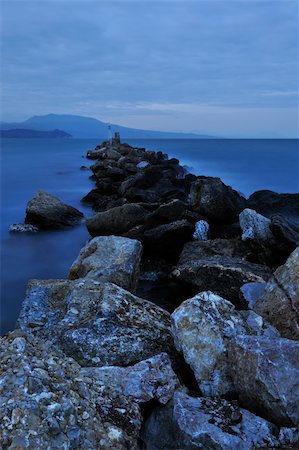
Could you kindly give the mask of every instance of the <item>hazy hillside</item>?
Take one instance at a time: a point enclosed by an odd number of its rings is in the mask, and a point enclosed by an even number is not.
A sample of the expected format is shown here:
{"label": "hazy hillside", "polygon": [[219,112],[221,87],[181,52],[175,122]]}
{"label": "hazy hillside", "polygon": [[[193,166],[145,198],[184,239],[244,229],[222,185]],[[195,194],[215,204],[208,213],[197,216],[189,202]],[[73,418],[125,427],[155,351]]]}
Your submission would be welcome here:
{"label": "hazy hillside", "polygon": [[[75,138],[107,138],[107,124],[98,120],[93,118],[73,115],[64,115],[48,114],[50,115],[38,116],[34,116],[21,123],[0,123],[0,129],[5,130],[14,128],[31,129],[46,131],[50,131],[54,129],[61,129],[70,134]],[[196,139],[201,138],[208,138],[211,136],[198,135],[194,134],[153,131],[134,129],[120,126],[115,124],[111,124],[112,132],[119,131],[123,139],[134,138],[142,139],[143,138],[187,138],[192,138]]]}
{"label": "hazy hillside", "polygon": [[73,136],[61,130],[57,129],[50,131],[40,131],[31,129],[15,128],[16,129],[0,130],[0,137],[5,138],[70,138]]}

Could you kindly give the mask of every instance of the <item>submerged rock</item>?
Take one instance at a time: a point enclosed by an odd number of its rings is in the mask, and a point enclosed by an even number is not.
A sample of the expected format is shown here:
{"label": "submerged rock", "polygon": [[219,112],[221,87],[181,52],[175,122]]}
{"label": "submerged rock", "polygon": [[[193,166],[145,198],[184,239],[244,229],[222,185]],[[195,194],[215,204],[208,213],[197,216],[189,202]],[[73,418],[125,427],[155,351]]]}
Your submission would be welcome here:
{"label": "submerged rock", "polygon": [[109,386],[113,391],[139,403],[146,402],[155,398],[161,403],[165,404],[171,399],[176,388],[179,387],[179,381],[172,369],[169,357],[166,353],[161,353],[138,363],[133,366],[125,367],[110,366],[83,368],[81,371],[82,374],[95,379],[98,383],[100,382],[105,386]]}
{"label": "submerged rock", "polygon": [[[249,450],[261,448],[274,448],[281,449],[285,445],[296,445],[297,437],[294,431],[290,430],[289,437],[286,429],[278,438],[278,428],[264,419],[255,415],[248,411],[237,406],[236,402],[230,402],[225,400],[217,399],[194,398],[181,391],[177,391],[171,401],[165,406],[160,406],[153,411],[145,423],[142,430],[142,439],[145,444],[145,448],[149,450],[158,450],[162,449],[173,450],[187,450],[196,449],[213,450],[217,449],[226,450],[236,449],[241,450]],[[285,448],[296,448],[291,446]]]}
{"label": "submerged rock", "polygon": [[129,291],[134,291],[138,282],[139,268],[142,251],[142,246],[138,241],[122,237],[114,236],[104,236],[94,238],[81,250],[77,258],[72,265],[69,272],[69,279],[87,278],[99,281],[109,281]]}
{"label": "submerged rock", "polygon": [[9,232],[16,233],[35,233],[39,231],[39,228],[38,228],[34,226],[33,225],[20,223],[21,224],[13,224],[9,226]]}
{"label": "submerged rock", "polygon": [[239,335],[231,339],[228,345],[228,356],[230,363],[233,368],[232,373],[233,381],[241,402],[250,409],[255,410],[262,414],[280,426],[297,426],[299,421],[299,342],[286,339],[263,336],[243,336]]}
{"label": "submerged rock", "polygon": [[56,197],[42,191],[38,191],[37,195],[27,203],[25,222],[41,229],[61,229],[77,225],[82,222],[84,215],[77,209],[65,204]]}
{"label": "submerged rock", "polygon": [[184,302],[172,313],[172,333],[177,350],[183,353],[185,361],[191,366],[202,393],[207,396],[218,396],[234,393],[234,386],[232,380],[232,367],[227,358],[227,349],[228,343],[232,336],[246,334],[262,334],[267,333],[275,336],[276,332],[263,323],[263,319],[251,311],[236,311],[232,303],[210,292],[203,292]]}
{"label": "submerged rock", "polygon": [[299,246],[290,256],[284,265],[280,267],[275,271],[273,276],[266,285],[263,293],[253,305],[253,309],[276,327],[284,337],[291,339],[299,339]]}

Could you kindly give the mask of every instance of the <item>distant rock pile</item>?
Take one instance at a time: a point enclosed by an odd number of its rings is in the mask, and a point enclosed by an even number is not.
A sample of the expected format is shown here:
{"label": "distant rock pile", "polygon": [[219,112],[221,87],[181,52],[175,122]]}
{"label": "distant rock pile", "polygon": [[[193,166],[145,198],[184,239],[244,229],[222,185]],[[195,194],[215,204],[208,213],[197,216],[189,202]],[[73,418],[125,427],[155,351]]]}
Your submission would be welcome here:
{"label": "distant rock pile", "polygon": [[[298,331],[299,291],[297,208],[298,196],[256,193],[248,201],[219,179],[186,174],[178,161],[163,154],[130,147],[115,136],[112,142],[105,142],[87,154],[96,161],[91,167],[96,187],[82,199],[93,207],[96,214],[85,222],[92,237],[72,264],[67,280],[30,280],[15,331],[1,339],[0,397],[2,406],[0,410],[0,447],[4,449],[143,449],[147,450],[216,449],[296,449],[299,444],[299,350]],[[47,206],[60,209],[60,201],[43,201],[47,194],[42,194],[42,201],[36,197],[33,211],[46,216]],[[63,207],[66,219],[82,220],[81,215]],[[265,197],[270,215],[263,215]],[[260,199],[261,208],[252,208]]]}

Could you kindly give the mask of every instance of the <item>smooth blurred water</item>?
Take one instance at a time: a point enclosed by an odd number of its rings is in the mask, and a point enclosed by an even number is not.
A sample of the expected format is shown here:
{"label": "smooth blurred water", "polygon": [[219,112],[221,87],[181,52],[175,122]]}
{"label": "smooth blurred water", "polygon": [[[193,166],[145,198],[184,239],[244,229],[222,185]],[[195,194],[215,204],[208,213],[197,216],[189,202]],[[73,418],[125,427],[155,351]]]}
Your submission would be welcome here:
{"label": "smooth blurred water", "polygon": [[[63,278],[67,275],[68,269],[89,236],[84,225],[66,231],[46,232],[31,235],[11,234],[7,230],[10,224],[24,221],[26,203],[39,188],[57,196],[63,201],[81,210],[87,217],[93,213],[90,209],[80,204],[80,200],[94,185],[89,179],[90,172],[80,170],[81,165],[89,166],[91,162],[83,158],[87,149],[95,147],[101,140],[71,139],[3,139],[1,143],[1,301],[1,333],[13,328],[20,309],[28,279],[33,278]],[[170,157],[176,157],[196,174],[219,176],[222,180],[247,196],[255,190],[268,189],[280,192],[298,192],[299,154],[298,140],[221,140],[129,140],[129,144],[168,153]]]}

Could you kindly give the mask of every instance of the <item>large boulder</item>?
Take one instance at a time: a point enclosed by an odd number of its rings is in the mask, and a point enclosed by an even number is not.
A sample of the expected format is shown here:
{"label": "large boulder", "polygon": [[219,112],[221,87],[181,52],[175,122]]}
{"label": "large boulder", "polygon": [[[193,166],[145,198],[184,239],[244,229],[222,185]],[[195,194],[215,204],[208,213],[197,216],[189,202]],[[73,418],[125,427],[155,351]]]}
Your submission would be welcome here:
{"label": "large boulder", "polygon": [[281,214],[286,217],[295,220],[297,223],[299,220],[299,194],[281,194],[268,190],[262,190],[254,192],[248,199],[247,202],[248,207],[269,218],[276,214]]}
{"label": "large boulder", "polygon": [[267,267],[245,260],[251,256],[251,249],[249,244],[236,240],[217,239],[215,240],[189,242],[185,245],[178,263],[172,275],[185,283],[194,287],[199,291],[204,290],[209,290],[214,292],[223,297],[228,298],[239,307],[246,306],[240,288],[244,283],[253,282],[261,282],[269,279],[270,273]]}
{"label": "large boulder", "polygon": [[116,207],[103,212],[100,212],[87,220],[86,224],[89,232],[92,236],[107,235],[120,235],[128,231],[132,228],[145,222],[149,214],[144,208],[137,204],[125,204],[122,206]]}
{"label": "large boulder", "polygon": [[290,448],[297,442],[298,436],[294,430],[283,429],[280,434],[278,428],[264,419],[255,415],[248,411],[237,406],[236,402],[230,402],[226,400],[216,399],[194,398],[181,391],[177,391],[171,401],[165,406],[156,407],[143,426],[141,436],[146,449],[153,450],[165,449],[170,450],[189,450],[193,449],[216,450],[249,450],[261,448],[270,448],[275,449]]}
{"label": "large boulder", "polygon": [[242,240],[246,240],[248,239],[263,243],[273,243],[274,237],[270,229],[270,225],[271,221],[267,218],[258,213],[252,209],[246,208],[240,213],[239,218],[240,225],[243,231],[242,236]]}
{"label": "large boulder", "polygon": [[1,360],[0,377],[1,392],[0,397],[0,418],[1,424],[0,449],[34,449],[38,450],[53,449],[113,449],[118,450],[138,448],[138,437],[142,419],[139,405],[119,392],[111,390],[108,385],[104,385],[84,375],[79,364],[72,358],[66,357],[58,348],[49,352],[42,341],[21,333],[17,330],[0,341],[0,356]]}
{"label": "large boulder", "polygon": [[167,353],[162,353],[140,362],[132,366],[125,367],[111,366],[82,368],[81,373],[86,376],[96,379],[97,382],[109,387],[114,393],[118,393],[139,403],[144,403],[156,398],[160,403],[165,404],[171,399],[176,388],[179,387],[179,381],[171,366],[171,362]]}
{"label": "large boulder", "polygon": [[217,178],[200,176],[192,183],[190,193],[190,203],[193,209],[213,221],[217,221],[227,223],[232,223],[236,221],[240,212],[246,207],[246,200],[239,193],[223,183],[220,178]]}
{"label": "large boulder", "polygon": [[117,236],[100,236],[92,239],[80,252],[77,258],[72,265],[69,272],[69,279],[87,278],[99,281],[109,281],[129,291],[135,291],[138,280],[139,269],[142,251],[142,247],[139,241]]}
{"label": "large boulder", "polygon": [[170,331],[170,317],[169,313],[152,303],[134,296],[129,292],[111,283],[103,283],[89,279],[79,279],[74,281],[58,280],[41,281],[37,280],[31,282],[19,316],[18,325],[27,334],[36,336],[44,341],[44,345],[50,349],[54,346],[63,349],[65,354],[74,358],[83,366],[96,366],[115,365],[126,366],[150,357],[163,351],[173,354],[174,348],[172,337]]}
{"label": "large boulder", "polygon": [[285,252],[290,252],[294,250],[299,244],[299,223],[285,217],[280,214],[276,214],[271,217],[270,229],[274,236],[281,245],[285,248]]}
{"label": "large boulder", "polygon": [[255,410],[280,426],[297,426],[299,422],[299,342],[286,339],[263,336],[243,336],[239,335],[231,339],[228,345],[228,358],[233,369],[232,374],[234,384],[243,405]]}
{"label": "large boulder", "polygon": [[38,191],[35,197],[34,197],[27,203],[26,212],[25,223],[33,225],[41,229],[61,229],[77,225],[82,222],[84,215],[77,209],[65,204],[56,197],[49,194],[43,191]]}
{"label": "large boulder", "polygon": [[184,302],[172,313],[172,333],[177,350],[183,353],[185,361],[191,366],[202,393],[206,396],[217,396],[234,393],[234,387],[231,374],[231,365],[227,358],[227,348],[229,340],[234,336],[240,334],[262,334],[267,333],[275,335],[275,331],[264,324],[262,318],[251,311],[236,311],[232,303],[210,292],[203,292]]}
{"label": "large boulder", "polygon": [[284,265],[278,268],[275,272],[273,276],[266,285],[262,295],[254,302],[253,309],[276,327],[280,332],[282,336],[291,339],[299,339],[299,247],[290,255],[290,256]]}

